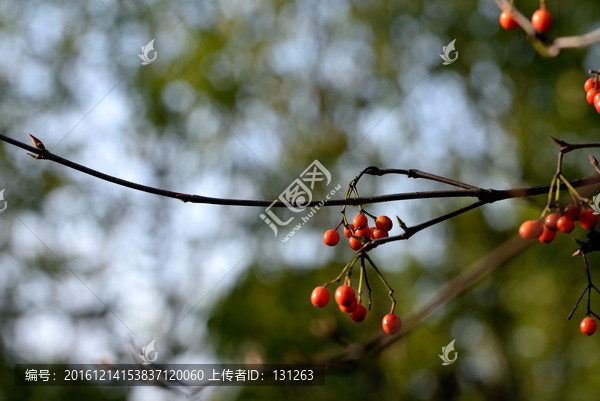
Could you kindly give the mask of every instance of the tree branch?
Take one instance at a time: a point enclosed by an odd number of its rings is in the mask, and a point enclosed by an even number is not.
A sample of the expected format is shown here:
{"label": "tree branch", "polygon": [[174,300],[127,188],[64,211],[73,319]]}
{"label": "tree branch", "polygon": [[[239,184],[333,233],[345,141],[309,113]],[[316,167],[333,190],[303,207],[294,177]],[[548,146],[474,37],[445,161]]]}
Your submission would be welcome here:
{"label": "tree branch", "polygon": [[[445,183],[467,189],[409,192],[367,197],[359,197],[343,199],[315,200],[302,206],[308,207],[317,206],[328,206],[361,205],[403,200],[468,197],[476,198],[481,201],[462,209],[471,209],[488,203],[511,198],[520,198],[548,193],[550,186],[548,185],[502,190],[479,188],[453,180],[416,170],[391,169],[383,170],[373,167],[369,167],[360,173],[359,177],[365,174],[373,175],[396,174],[402,174],[412,178],[422,178]],[[144,185],[121,179],[95,170],[61,157],[47,150],[39,139],[32,137],[37,147],[31,146],[7,136],[0,134],[0,140],[15,146],[29,151],[31,156],[37,159],[49,160],[81,172],[112,183],[132,189],[160,196],[177,199],[184,202],[219,205],[259,207],[288,207],[288,204],[281,201],[219,198],[197,195],[185,194]],[[569,181],[574,188],[600,184],[600,176],[592,176]],[[390,237],[372,242],[378,244],[390,241]],[[440,222],[457,214],[447,217],[442,216],[437,219],[436,223]],[[418,231],[415,226],[411,235]],[[572,147],[583,145],[568,145]]]}
{"label": "tree branch", "polygon": [[512,17],[525,32],[529,40],[533,47],[541,56],[551,58],[557,57],[563,49],[586,47],[596,42],[600,41],[600,29],[596,29],[583,35],[577,36],[559,37],[554,39],[550,39],[544,35],[537,32],[534,28],[529,19],[522,14],[516,7],[505,0],[494,0],[501,9],[510,11]]}

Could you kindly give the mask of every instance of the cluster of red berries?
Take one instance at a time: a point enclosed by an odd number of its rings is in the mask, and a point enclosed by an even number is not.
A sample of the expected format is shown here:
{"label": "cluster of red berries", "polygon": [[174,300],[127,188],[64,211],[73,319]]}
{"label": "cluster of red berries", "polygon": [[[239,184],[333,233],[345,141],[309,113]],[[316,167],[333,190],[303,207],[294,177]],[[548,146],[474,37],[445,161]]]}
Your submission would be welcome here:
{"label": "cluster of red berries", "polygon": [[542,223],[542,219],[536,220],[530,220],[526,221],[520,226],[519,231],[520,236],[525,239],[538,239],[544,243],[549,243],[554,240],[557,231],[565,233],[569,233],[573,231],[575,227],[575,221],[578,220],[582,228],[589,231],[593,230],[598,223],[599,217],[593,210],[584,208],[581,212],[578,206],[572,203],[567,205],[561,215],[557,212],[548,214]]}
{"label": "cluster of red berries", "polygon": [[600,114],[600,92],[599,71],[589,71],[592,73],[596,73],[596,76],[588,79],[584,85],[584,89],[586,93],[586,99],[589,104],[595,107],[596,111]]}
{"label": "cluster of red berries", "polygon": [[[599,217],[593,210],[584,208],[582,210],[574,204],[570,202],[564,209],[561,214],[557,212],[550,213],[544,218],[537,220],[530,220],[526,221],[520,226],[519,231],[520,236],[525,239],[538,239],[544,243],[549,243],[554,240],[557,231],[565,233],[569,233],[573,231],[575,227],[575,221],[578,220],[581,227],[586,230],[591,231],[596,227],[599,221]],[[595,333],[597,326],[596,320],[588,315],[580,322],[580,329],[582,333],[589,336]]]}
{"label": "cluster of red berries", "polygon": [[[367,308],[362,304],[360,299],[357,300],[354,289],[349,284],[347,278],[345,284],[338,287],[335,292],[335,300],[342,312],[348,313],[353,321],[359,323],[365,320],[367,313]],[[314,289],[311,295],[311,301],[314,306],[318,308],[324,308],[329,302],[331,296],[326,284]],[[400,318],[391,311],[390,314],[385,315],[382,321],[383,330],[390,335],[396,333],[401,327],[402,323]]]}
{"label": "cluster of red berries", "polygon": [[[311,295],[311,301],[314,306],[320,308],[324,307],[329,303],[330,295],[327,285],[339,280],[345,272],[346,278],[344,284],[337,288],[335,295],[335,300],[342,312],[350,314],[350,318],[357,323],[364,321],[367,315],[367,308],[361,303],[361,298],[363,274],[367,277],[362,262],[366,259],[371,263],[382,280],[388,288],[390,297],[392,301],[392,307],[390,313],[385,316],[382,321],[383,330],[388,334],[393,334],[401,328],[402,323],[400,318],[394,314],[395,301],[392,296],[392,290],[376,268],[372,261],[365,253],[357,256],[343,269],[338,278],[314,289]],[[359,214],[354,217],[351,224],[346,220],[344,212],[342,212],[343,217],[335,229],[330,229],[325,232],[323,238],[324,243],[329,246],[336,246],[340,240],[340,236],[337,230],[343,225],[344,234],[348,239],[350,247],[357,252],[364,244],[373,239],[387,238],[393,226],[392,220],[388,216],[382,215],[377,218],[361,209]],[[359,257],[361,261],[361,275],[358,290],[358,300],[354,290],[350,285],[349,278],[354,264]],[[370,228],[367,215],[373,219],[375,224]],[[370,304],[370,287],[369,289],[369,306]]]}
{"label": "cluster of red berries", "polygon": [[[540,4],[540,9],[536,10],[531,17],[531,21],[533,26],[537,32],[542,33],[549,31],[552,25],[552,14],[546,9],[544,0]],[[509,30],[513,30],[519,27],[519,25],[512,17],[509,10],[503,10],[499,18],[500,24],[504,29]]]}
{"label": "cluster of red berries", "polygon": [[[393,226],[392,220],[388,217],[383,215],[376,218],[375,221],[375,226],[371,227],[368,226],[368,218],[363,214],[358,214],[353,218],[353,223],[346,226],[344,226],[344,234],[349,240],[350,247],[354,250],[360,249],[364,243],[372,239],[377,239],[389,237],[389,232]],[[340,234],[336,231],[339,226],[335,229],[331,229],[326,231],[323,238],[325,244],[329,246],[334,246],[338,244],[340,239]]]}

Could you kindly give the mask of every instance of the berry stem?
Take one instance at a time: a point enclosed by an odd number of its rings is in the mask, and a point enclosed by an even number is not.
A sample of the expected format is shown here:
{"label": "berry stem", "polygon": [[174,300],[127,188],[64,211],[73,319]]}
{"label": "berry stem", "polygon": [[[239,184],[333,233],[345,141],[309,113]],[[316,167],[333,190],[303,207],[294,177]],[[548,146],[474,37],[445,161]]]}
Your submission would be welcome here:
{"label": "berry stem", "polygon": [[594,313],[591,309],[591,293],[593,288],[596,292],[600,294],[600,290],[593,284],[590,271],[589,266],[585,252],[581,252],[584,263],[586,270],[586,274],[588,282],[587,286],[586,286],[578,300],[568,316],[568,320],[570,320],[577,308],[586,293],[588,297],[587,300],[586,316],[592,315],[599,319],[600,317]]}
{"label": "berry stem", "polygon": [[369,262],[384,285],[388,291],[388,295],[390,298],[393,304],[394,307],[396,303],[396,301],[393,296],[394,289],[393,291],[393,289],[388,283],[383,276],[380,271],[369,256],[366,253],[364,256]]}
{"label": "berry stem", "polygon": [[361,260],[361,272],[364,272],[364,278],[365,282],[368,292],[368,309],[370,312],[371,308],[372,301],[371,292],[371,288],[368,281],[368,277],[366,273],[366,268],[364,262],[364,256]]}
{"label": "berry stem", "polygon": [[372,214],[368,212],[363,208],[362,210],[364,213],[365,214],[370,217],[374,220],[378,219],[377,218],[377,216],[375,216]]}
{"label": "berry stem", "polygon": [[359,280],[358,291],[358,295],[357,299],[359,303],[361,303],[362,297],[362,288],[364,273],[365,275],[364,268],[364,258],[361,258],[361,262]]}
{"label": "berry stem", "polygon": [[359,256],[354,256],[352,260],[346,264],[337,277],[324,285],[325,286],[335,283],[335,282],[339,282],[345,273],[348,272],[347,276],[345,280],[349,280],[349,277],[351,273],[352,268],[356,261],[358,257]]}
{"label": "berry stem", "polygon": [[587,291],[588,287],[586,287],[584,291],[583,291],[575,305],[572,309],[567,318],[569,320],[570,320],[577,308],[583,297]]}
{"label": "berry stem", "polygon": [[556,183],[556,190],[555,199],[555,203],[557,206],[557,207],[559,206],[560,192],[560,180],[557,180]]}
{"label": "berry stem", "polygon": [[[557,179],[557,175],[554,175],[549,186],[549,189],[547,203],[541,214],[541,218],[543,218],[547,213],[550,209],[552,201],[553,189]],[[557,191],[558,193],[558,188]]]}
{"label": "berry stem", "polygon": [[589,154],[590,163],[597,173],[600,174],[600,167],[598,162],[596,158],[591,154]]}
{"label": "berry stem", "polygon": [[559,176],[560,180],[564,183],[568,190],[573,200],[576,205],[581,205],[583,202],[583,200],[577,191],[565,178],[561,173]]}

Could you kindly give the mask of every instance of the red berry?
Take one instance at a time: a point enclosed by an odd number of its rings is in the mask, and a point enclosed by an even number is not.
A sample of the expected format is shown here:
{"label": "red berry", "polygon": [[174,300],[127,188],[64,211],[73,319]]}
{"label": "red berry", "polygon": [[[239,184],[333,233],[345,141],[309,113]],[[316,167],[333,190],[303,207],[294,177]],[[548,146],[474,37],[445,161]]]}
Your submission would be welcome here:
{"label": "red berry", "polygon": [[546,217],[544,225],[549,229],[553,231],[554,231],[558,230],[557,225],[556,227],[557,222],[560,217],[558,213],[551,213]]}
{"label": "red berry", "polygon": [[530,220],[523,222],[519,229],[519,233],[522,238],[528,240],[537,238],[541,236],[543,232],[543,226],[539,220]]}
{"label": "red berry", "polygon": [[345,313],[351,313],[355,310],[357,306],[357,301],[354,297],[352,302],[349,306],[339,305],[340,310]]}
{"label": "red berry", "polygon": [[362,229],[368,227],[368,221],[367,217],[363,214],[359,214],[354,217],[353,222],[355,228],[358,229]]}
{"label": "red berry", "polygon": [[596,87],[596,78],[592,77],[587,80],[586,81],[584,85],[584,89],[586,93],[591,89],[600,89]]}
{"label": "red berry", "polygon": [[567,216],[561,216],[557,222],[557,226],[558,230],[564,233],[569,233],[573,231],[575,227],[574,221],[572,220]]}
{"label": "red berry", "polygon": [[600,92],[596,89],[591,88],[593,89],[588,90],[586,94],[586,99],[589,104],[593,106],[595,105],[594,102],[594,100],[595,96]]}
{"label": "red berry", "polygon": [[350,318],[355,322],[359,323],[365,320],[367,314],[367,310],[365,306],[364,307],[361,303],[357,303],[356,307],[350,314]]}
{"label": "red berry", "polygon": [[311,295],[311,301],[314,306],[318,308],[322,308],[326,306],[330,299],[330,294],[327,288],[323,286],[319,286],[314,289]]}
{"label": "red berry", "polygon": [[357,239],[353,237],[352,236],[349,240],[349,244],[352,249],[356,251],[356,250],[360,249],[363,245],[360,240]]}
{"label": "red berry", "polygon": [[531,21],[533,26],[538,32],[543,33],[547,32],[551,28],[552,24],[552,16],[550,12],[544,8],[536,10],[532,16]]}
{"label": "red berry", "polygon": [[599,215],[595,214],[593,210],[589,209],[585,209],[579,216],[579,222],[582,228],[586,230],[590,231],[594,229],[598,223],[599,219]]}
{"label": "red berry", "polygon": [[384,215],[382,215],[377,218],[375,222],[376,224],[376,228],[380,230],[388,232],[392,229],[393,225],[393,224],[392,220],[388,217]]}
{"label": "red berry", "polygon": [[391,335],[395,333],[400,329],[402,325],[402,321],[401,320],[397,315],[393,314],[389,314],[385,315],[382,321],[382,326],[384,331],[389,335]]}
{"label": "red berry", "polygon": [[365,227],[365,228],[356,231],[355,235],[359,237],[362,237],[366,239],[370,239],[371,237],[371,230],[369,227]]}
{"label": "red berry", "polygon": [[599,113],[600,113],[600,102],[599,102],[595,104],[596,111]]}
{"label": "red berry", "polygon": [[509,11],[507,10],[503,10],[499,18],[500,24],[504,29],[509,30],[513,30],[519,27],[518,23],[513,19]]}
{"label": "red berry", "polygon": [[343,285],[338,287],[335,293],[335,300],[338,305],[347,307],[352,305],[356,300],[355,293],[352,287],[347,285]]}
{"label": "red berry", "polygon": [[340,239],[339,233],[336,230],[330,229],[324,233],[324,235],[323,239],[325,244],[329,246],[334,246],[338,244]]}
{"label": "red berry", "polygon": [[384,238],[388,237],[389,236],[388,232],[383,230],[377,229],[375,229],[373,233],[373,238],[377,239]]}
{"label": "red berry", "polygon": [[583,319],[580,324],[580,329],[582,333],[589,336],[594,334],[596,330],[597,326],[596,320],[588,316]]}
{"label": "red berry", "polygon": [[573,220],[577,220],[579,216],[580,212],[579,207],[572,203],[569,204],[564,207],[564,215],[568,217],[569,219]]}
{"label": "red berry", "polygon": [[537,239],[543,243],[547,243],[546,244],[551,242],[555,239],[556,235],[556,231],[550,229],[546,226],[544,226],[543,232],[541,236]]}
{"label": "red berry", "polygon": [[353,224],[349,224],[350,229],[344,227],[344,235],[348,238],[350,238],[353,234],[354,236],[354,226]]}

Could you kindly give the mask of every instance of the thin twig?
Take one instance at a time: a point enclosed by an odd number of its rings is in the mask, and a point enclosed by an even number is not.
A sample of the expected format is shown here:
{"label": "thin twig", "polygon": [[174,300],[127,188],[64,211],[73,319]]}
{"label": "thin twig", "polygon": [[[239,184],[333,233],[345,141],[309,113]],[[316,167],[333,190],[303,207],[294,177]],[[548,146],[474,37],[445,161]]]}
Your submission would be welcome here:
{"label": "thin twig", "polygon": [[[46,149],[36,148],[4,135],[0,134],[0,140],[26,150],[37,156],[42,160],[49,160],[103,180],[132,189],[160,196],[177,199],[185,202],[205,204],[237,206],[262,207],[288,207],[289,205],[281,201],[221,198],[209,197],[198,195],[185,194],[144,185],[121,179],[98,171],[58,156]],[[323,200],[314,200],[302,205],[306,207],[319,206],[340,206],[351,205],[355,206],[367,204],[381,203],[404,200],[470,197],[485,199],[487,203],[513,198],[521,198],[548,193],[550,185],[502,190],[475,188],[477,189],[470,189],[427,191],[404,193],[398,193],[378,196]],[[569,181],[574,188],[592,185],[600,184],[600,176],[593,176]],[[408,172],[418,170],[400,170]],[[361,174],[369,172],[363,170]]]}
{"label": "thin twig", "polygon": [[596,158],[591,154],[589,154],[590,163],[597,173],[600,174],[600,167],[598,162]]}
{"label": "thin twig", "polygon": [[405,175],[410,178],[416,178],[426,179],[446,184],[464,189],[479,190],[478,187],[455,180],[429,173],[414,169],[380,169],[374,166],[368,167],[360,173],[356,180],[358,181],[363,174],[381,176],[389,174],[398,174]]}
{"label": "thin twig", "polygon": [[592,289],[600,294],[600,292],[597,287],[593,284],[590,271],[589,266],[586,255],[586,251],[581,250],[583,251],[577,254],[581,255],[583,259],[588,283],[575,305],[572,309],[567,318],[569,320],[570,320],[580,303],[586,293],[587,293],[587,299],[586,316],[592,315],[599,318],[591,309],[591,297]]}

